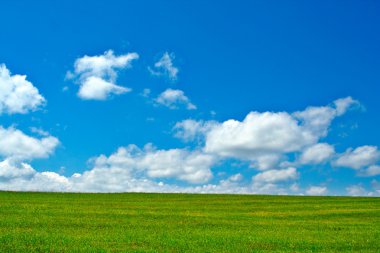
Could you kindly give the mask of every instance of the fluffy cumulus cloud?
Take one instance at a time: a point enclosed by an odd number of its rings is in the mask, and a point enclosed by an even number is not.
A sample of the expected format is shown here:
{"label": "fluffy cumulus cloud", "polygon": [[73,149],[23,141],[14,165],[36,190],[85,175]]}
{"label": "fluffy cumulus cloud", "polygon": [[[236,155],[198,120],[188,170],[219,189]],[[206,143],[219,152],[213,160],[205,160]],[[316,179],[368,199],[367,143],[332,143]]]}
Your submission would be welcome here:
{"label": "fluffy cumulus cloud", "polygon": [[[357,169],[360,176],[372,176],[380,174],[380,170],[378,164],[379,152],[376,146],[364,146],[354,149],[348,149],[344,154],[336,154],[333,146],[320,140],[326,136],[334,118],[342,115],[358,102],[349,97],[337,100],[328,106],[310,107],[294,113],[280,112],[251,112],[241,121],[232,119],[223,122],[188,119],[177,123],[173,128],[175,136],[187,142],[194,141],[198,142],[193,149],[185,148],[159,149],[150,144],[140,148],[135,145],[121,147],[111,155],[101,155],[90,159],[91,168],[80,173],[67,177],[48,170],[41,172],[34,169],[25,160],[49,156],[59,143],[58,139],[36,129],[31,130],[38,134],[39,138],[29,136],[14,128],[0,128],[0,156],[4,159],[0,164],[0,190],[72,191],[89,192],[187,192],[208,193],[283,194],[325,195],[329,193],[326,186],[312,186],[305,188],[299,185],[301,166],[308,164],[319,164],[333,161],[333,165]],[[223,162],[231,159],[249,165],[253,174],[251,180],[247,179],[238,170],[234,174],[218,173],[218,177],[214,177],[214,171],[224,169]],[[380,195],[380,189],[378,181],[373,181],[373,191],[368,191],[361,185],[348,186],[346,190],[348,195]],[[109,75],[113,75],[111,69]]]}
{"label": "fluffy cumulus cloud", "polygon": [[[130,146],[125,148],[121,148],[116,152],[108,157],[103,155],[98,157],[93,160],[94,167],[82,173],[74,173],[71,177],[66,177],[50,171],[38,172],[26,163],[16,163],[10,160],[5,160],[0,163],[0,190],[37,191],[82,192],[167,192],[202,193],[229,193],[252,194],[280,194],[285,195],[292,194],[323,195],[327,194],[327,187],[313,186],[307,189],[303,190],[293,181],[298,179],[299,174],[295,168],[291,168],[278,170],[271,170],[262,172],[253,177],[251,183],[244,183],[244,177],[240,173],[232,175],[213,184],[207,183],[193,182],[189,185],[179,185],[175,183],[165,183],[160,180],[162,174],[158,175],[148,175],[150,168],[145,165],[139,163],[144,160],[143,156],[151,156],[147,154],[152,151],[137,150],[138,153],[143,152],[142,157],[136,158],[140,155],[127,155],[135,152],[137,147]],[[380,185],[375,179],[372,183],[374,191],[370,192],[366,190],[360,185],[354,185],[346,188],[348,195],[355,195],[376,196],[380,194]],[[163,172],[176,176],[178,172]],[[178,167],[174,170],[178,171]]]}
{"label": "fluffy cumulus cloud", "polygon": [[81,84],[81,86],[78,92],[78,96],[82,98],[82,99],[91,100],[105,100],[112,94],[118,95],[131,91],[131,89],[113,84],[114,83],[110,82],[98,77],[93,76],[85,79]]}
{"label": "fluffy cumulus cloud", "polygon": [[346,152],[340,155],[338,159],[334,162],[334,165],[340,167],[346,167],[354,169],[361,169],[367,166],[373,165],[380,160],[380,152],[376,146],[370,146],[366,145],[366,146],[357,147],[356,149],[349,148]]}
{"label": "fluffy cumulus cloud", "polygon": [[337,99],[331,105],[325,106],[321,106],[317,107],[315,106],[311,106],[302,111],[299,111],[292,114],[293,118],[300,122],[300,125],[314,136],[317,138],[325,137],[327,134],[332,121],[334,119],[338,116],[341,116],[346,113],[347,110],[360,103],[350,97],[345,98]]}
{"label": "fluffy cumulus cloud", "polygon": [[295,181],[299,178],[299,173],[295,167],[291,167],[284,169],[273,169],[258,173],[252,177],[252,182],[249,187],[249,191],[248,192],[256,194],[279,194],[283,195],[294,194],[302,194],[298,185]]}
{"label": "fluffy cumulus cloud", "polygon": [[191,119],[187,119],[180,122],[177,122],[173,128],[173,129],[175,133],[175,137],[187,142],[197,140],[195,139],[200,139],[216,125],[218,123],[215,121],[204,121],[202,120],[198,121]]}
{"label": "fluffy cumulus cloud", "polygon": [[154,67],[149,67],[148,69],[151,74],[157,76],[166,76],[171,80],[177,80],[177,77],[179,70],[178,68],[174,66],[173,61],[175,57],[174,53],[169,54],[168,52],[165,52],[162,56],[154,65]]}
{"label": "fluffy cumulus cloud", "polygon": [[6,159],[0,163],[0,190],[35,191],[66,191],[70,189],[70,183],[67,178],[56,173],[47,171],[43,172],[38,172],[32,168],[29,164],[16,162]]}
{"label": "fluffy cumulus cloud", "polygon": [[6,159],[0,162],[0,175],[1,181],[3,181],[15,178],[30,178],[35,172],[35,171],[29,164],[23,163],[19,163],[17,167],[11,159]]}
{"label": "fluffy cumulus cloud", "polygon": [[373,189],[375,194],[373,195],[377,196],[380,196],[380,182],[376,180],[372,180],[371,183],[372,189]]}
{"label": "fluffy cumulus cloud", "polygon": [[30,111],[34,111],[38,109],[43,106],[46,102],[45,98],[41,95],[36,87],[32,83],[27,80],[25,75],[17,75],[19,74],[12,75],[4,64],[0,64],[0,115],[4,113],[11,114],[20,113],[24,114]]}
{"label": "fluffy cumulus cloud", "polygon": [[367,176],[368,177],[380,175],[380,166],[378,165],[372,165],[367,168],[361,171],[360,171],[359,175],[363,176]]}
{"label": "fluffy cumulus cloud", "polygon": [[351,97],[345,97],[347,98],[343,98],[335,100],[334,103],[336,110],[337,115],[339,116],[343,115],[346,111],[354,106],[360,106],[360,103],[356,100],[355,100]]}
{"label": "fluffy cumulus cloud", "polygon": [[[182,185],[165,183],[159,180],[155,180],[156,175],[148,175],[149,168],[143,166],[138,168],[135,160],[127,167],[124,161],[132,158],[126,158],[122,147],[114,154],[108,157],[102,156],[95,159],[95,163],[93,168],[80,174],[76,173],[69,177],[66,177],[50,171],[38,172],[32,168],[29,164],[23,163],[13,164],[7,160],[0,163],[0,190],[35,191],[83,192],[172,192],[195,193],[229,193],[252,194],[256,193],[263,194],[288,194],[293,188],[273,183],[246,184],[242,183],[243,176],[239,173],[220,180],[214,184],[200,184],[197,179],[198,184]],[[287,181],[287,177],[278,178],[276,182],[283,182]],[[189,161],[191,167],[199,161]],[[187,158],[198,160],[203,160],[206,158]],[[169,172],[169,174],[175,175],[179,172]],[[193,180],[193,176],[183,178]],[[205,178],[210,177],[207,171]],[[193,173],[184,172],[189,175]],[[208,157],[205,162],[209,161]],[[189,168],[190,171],[195,169]]]}
{"label": "fluffy cumulus cloud", "polygon": [[116,71],[131,67],[131,62],[139,58],[138,53],[132,53],[116,56],[112,50],[108,50],[103,55],[93,56],[87,56],[87,55],[77,59],[74,64],[74,73],[68,72],[67,77],[69,79],[74,79],[79,83],[80,87],[78,92],[78,96],[83,99],[90,100],[105,100],[112,95],[119,95],[130,91],[132,89],[115,84],[118,75]]}
{"label": "fluffy cumulus cloud", "polygon": [[157,104],[165,106],[171,109],[177,109],[181,106],[185,106],[188,110],[192,110],[196,109],[196,107],[184,93],[182,90],[174,89],[167,89],[158,96],[155,100]]}
{"label": "fluffy cumulus cloud", "polygon": [[68,179],[56,173],[47,171],[40,173],[33,169],[30,164],[29,164],[24,161],[39,158],[45,158],[51,155],[59,144],[59,140],[46,132],[45,131],[42,138],[37,138],[27,135],[21,131],[12,127],[6,128],[0,127],[0,156],[3,160],[0,161],[0,190],[40,191],[62,191],[67,190]]}
{"label": "fluffy cumulus cloud", "polygon": [[350,196],[362,196],[379,197],[380,195],[380,182],[376,180],[372,180],[370,184],[371,187],[367,188],[364,187],[361,183],[348,186],[347,188],[346,186],[346,194]]}
{"label": "fluffy cumulus cloud", "polygon": [[47,157],[54,152],[55,148],[59,145],[59,140],[55,137],[49,135],[39,139],[31,136],[27,135],[21,131],[12,127],[6,128],[0,126],[0,157],[13,159],[14,160],[21,160],[39,158],[43,158]]}
{"label": "fluffy cumulus cloud", "polygon": [[[104,155],[91,159],[93,168],[80,174],[76,173],[68,178],[49,171],[43,172],[37,172],[28,164],[7,159],[0,163],[0,189],[12,190],[71,191],[108,192],[137,191],[188,191],[185,189],[192,189],[195,187],[181,188],[174,185],[169,186],[154,180],[167,179],[171,178],[194,184],[207,183],[212,177],[211,168],[217,161],[213,156],[197,151],[191,151],[184,149],[180,149],[158,150],[151,145],[146,145],[142,150],[133,144],[126,147],[121,147],[113,154],[108,157]],[[239,180],[238,175],[230,179],[231,183]]]}
{"label": "fluffy cumulus cloud", "polygon": [[248,193],[261,194],[279,194],[283,195],[292,194],[300,194],[300,189],[294,181],[299,178],[299,174],[296,168],[291,167],[284,169],[274,169],[268,170],[258,173],[252,177],[252,181],[248,188]]}
{"label": "fluffy cumulus cloud", "polygon": [[314,196],[318,196],[325,195],[327,192],[327,187],[321,186],[313,186],[309,187],[306,191],[306,194],[309,195]]}
{"label": "fluffy cumulus cloud", "polygon": [[356,185],[352,185],[347,187],[346,190],[347,194],[351,196],[364,196],[369,195],[368,191],[364,189],[365,188],[361,185],[360,184]]}
{"label": "fluffy cumulus cloud", "polygon": [[[213,176],[211,169],[218,161],[215,157],[197,150],[176,149],[160,150],[148,145],[141,149],[134,145],[120,148],[114,153],[109,156],[101,155],[90,160],[93,168],[81,173],[75,173],[69,178],[50,171],[38,172],[26,163],[7,159],[0,163],[0,190],[43,191],[97,192],[185,192],[208,193],[240,193],[249,194],[253,193],[288,194],[289,187],[282,184],[298,178],[298,172],[293,168],[277,171],[269,171],[257,175],[251,183],[244,183],[242,173],[231,175],[212,184],[208,183]],[[186,185],[170,184],[162,182],[170,178],[188,183]]]}
{"label": "fluffy cumulus cloud", "polygon": [[375,176],[380,175],[380,166],[378,163],[380,160],[380,152],[377,146],[373,146],[365,145],[366,146],[361,146],[354,149],[349,147],[344,153],[338,155],[337,159],[331,163],[337,167],[351,168],[357,171],[357,175],[363,177],[371,177]]}
{"label": "fluffy cumulus cloud", "polygon": [[271,154],[277,155],[286,152],[292,152],[300,150],[305,146],[315,143],[317,138],[301,126],[297,124],[296,120],[286,113],[276,113],[266,112],[262,113],[252,112],[247,115],[243,121],[229,120],[217,125],[206,134],[206,140],[205,151],[218,154],[222,156],[253,160],[260,156]]}
{"label": "fluffy cumulus cloud", "polygon": [[95,160],[95,169],[114,168],[123,169],[125,173],[132,175],[139,173],[144,173],[151,178],[174,178],[192,183],[198,183],[207,182],[212,176],[210,168],[216,161],[213,156],[197,151],[191,151],[184,149],[178,149],[158,150],[150,145],[146,145],[144,149],[140,149],[134,145],[131,145],[125,148],[119,148],[117,152],[109,157],[101,156]]}
{"label": "fluffy cumulus cloud", "polygon": [[293,180],[297,179],[299,177],[299,173],[297,172],[296,168],[291,167],[286,169],[273,170],[269,170],[259,173],[252,178],[253,182],[257,184],[275,183],[280,182],[286,181]]}
{"label": "fluffy cumulus cloud", "polygon": [[[29,164],[5,160],[0,163],[0,190],[25,191],[47,191],[70,192],[160,192],[205,193],[273,194],[289,195],[287,194],[325,195],[328,191],[326,187],[318,186],[312,186],[304,190],[300,189],[297,183],[292,182],[298,178],[298,173],[296,169],[292,168],[262,172],[254,176],[251,183],[245,183],[244,178],[240,173],[232,175],[213,184],[207,183],[206,184],[184,185],[165,183],[147,175],[147,168],[135,168],[135,162],[128,168],[123,161],[131,159],[125,157],[125,155],[123,149],[135,149],[136,147],[120,148],[116,153],[108,157],[104,156],[100,156],[94,160],[94,167],[80,174],[76,173],[69,177],[62,176],[54,172],[48,171],[39,172],[32,168]],[[368,191],[361,185],[352,185],[346,188],[347,195],[356,196],[380,196],[380,183],[373,179],[372,184],[373,191]]]}
{"label": "fluffy cumulus cloud", "polygon": [[241,121],[232,119],[219,123],[213,122],[211,127],[204,128],[205,123],[201,122],[197,124],[191,121],[178,124],[176,128],[178,132],[177,135],[189,138],[198,134],[203,134],[205,141],[204,151],[210,153],[223,157],[247,160],[252,162],[252,166],[261,169],[270,169],[276,167],[287,153],[304,152],[301,159],[302,163],[316,163],[323,162],[329,159],[334,152],[333,147],[324,143],[318,144],[319,140],[327,135],[330,126],[333,119],[338,116],[343,115],[349,108],[358,102],[349,97],[335,101],[331,105],[318,107],[309,107],[304,110],[293,113],[281,112],[251,112]]}
{"label": "fluffy cumulus cloud", "polygon": [[300,163],[303,164],[320,164],[330,160],[335,153],[335,151],[334,147],[326,143],[319,143],[317,144],[316,144],[306,148],[302,153],[300,157]]}

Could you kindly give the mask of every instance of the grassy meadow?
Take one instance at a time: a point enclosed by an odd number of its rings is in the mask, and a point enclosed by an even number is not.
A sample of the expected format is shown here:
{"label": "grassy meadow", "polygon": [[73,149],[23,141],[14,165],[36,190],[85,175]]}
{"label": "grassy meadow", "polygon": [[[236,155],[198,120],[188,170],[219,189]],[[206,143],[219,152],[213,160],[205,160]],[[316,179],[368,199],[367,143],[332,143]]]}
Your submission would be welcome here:
{"label": "grassy meadow", "polygon": [[0,252],[380,252],[380,198],[320,197],[225,195],[169,194],[87,194],[65,193],[30,193],[0,192]]}

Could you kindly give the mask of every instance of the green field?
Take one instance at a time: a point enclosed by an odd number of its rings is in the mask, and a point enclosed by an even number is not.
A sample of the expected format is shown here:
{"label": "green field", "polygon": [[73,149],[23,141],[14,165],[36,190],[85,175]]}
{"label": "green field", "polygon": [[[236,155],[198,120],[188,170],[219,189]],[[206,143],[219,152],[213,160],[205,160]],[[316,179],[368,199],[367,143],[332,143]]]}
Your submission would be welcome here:
{"label": "green field", "polygon": [[380,252],[380,198],[316,197],[225,195],[167,194],[81,194],[59,193],[22,193],[0,192],[0,252],[221,252]]}

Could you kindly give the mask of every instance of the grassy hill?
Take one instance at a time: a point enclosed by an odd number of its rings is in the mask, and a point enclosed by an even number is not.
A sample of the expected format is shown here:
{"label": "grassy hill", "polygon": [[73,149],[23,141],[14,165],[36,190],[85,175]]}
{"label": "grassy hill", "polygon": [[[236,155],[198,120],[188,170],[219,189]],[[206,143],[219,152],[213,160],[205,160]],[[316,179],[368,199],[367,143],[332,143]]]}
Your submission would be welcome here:
{"label": "grassy hill", "polygon": [[24,193],[0,192],[0,252],[145,252],[323,252],[380,252],[380,198],[318,197],[224,195],[166,194],[87,194],[63,193]]}

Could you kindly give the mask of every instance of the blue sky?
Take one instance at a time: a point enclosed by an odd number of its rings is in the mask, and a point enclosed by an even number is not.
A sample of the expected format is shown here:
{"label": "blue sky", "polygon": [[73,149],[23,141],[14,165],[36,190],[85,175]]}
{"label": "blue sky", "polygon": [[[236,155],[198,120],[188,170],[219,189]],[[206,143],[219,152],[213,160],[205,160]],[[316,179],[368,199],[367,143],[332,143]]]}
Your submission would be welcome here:
{"label": "blue sky", "polygon": [[75,191],[162,191],[334,195],[380,195],[379,103],[380,60],[379,3],[375,1],[288,2],[248,1],[80,1],[4,1],[0,10],[2,26],[0,45],[0,126],[0,188],[10,190]]}

